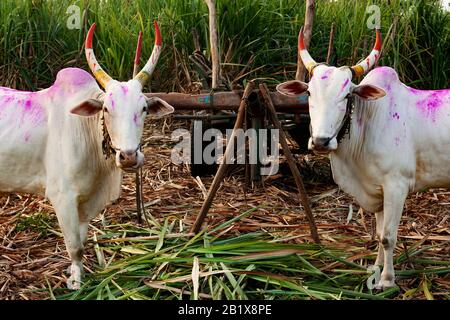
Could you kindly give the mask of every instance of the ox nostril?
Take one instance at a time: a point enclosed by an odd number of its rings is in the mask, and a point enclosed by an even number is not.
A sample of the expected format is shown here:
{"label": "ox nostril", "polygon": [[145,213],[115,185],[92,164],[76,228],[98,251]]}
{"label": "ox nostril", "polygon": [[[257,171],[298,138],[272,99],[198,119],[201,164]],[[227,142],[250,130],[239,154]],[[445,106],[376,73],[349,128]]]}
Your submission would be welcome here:
{"label": "ox nostril", "polygon": [[314,138],[313,141],[313,145],[317,148],[324,148],[328,147],[331,140],[330,138]]}
{"label": "ox nostril", "polygon": [[129,150],[125,151],[121,151],[119,155],[119,160],[123,167],[130,167],[135,166],[138,160],[137,152],[133,151],[127,151]]}

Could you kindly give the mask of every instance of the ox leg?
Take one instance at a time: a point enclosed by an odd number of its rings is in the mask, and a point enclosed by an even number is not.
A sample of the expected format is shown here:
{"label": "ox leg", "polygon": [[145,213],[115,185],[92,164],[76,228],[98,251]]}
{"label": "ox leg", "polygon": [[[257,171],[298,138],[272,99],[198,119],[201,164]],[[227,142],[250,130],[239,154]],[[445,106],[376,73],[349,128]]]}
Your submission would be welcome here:
{"label": "ox leg", "polygon": [[384,218],[381,239],[381,243],[384,250],[384,265],[379,284],[377,286],[378,289],[383,289],[395,286],[395,276],[393,262],[393,255],[397,240],[398,227],[400,222],[402,213],[408,190],[404,187],[400,181],[395,183],[390,186],[385,186],[383,191],[384,195]]}
{"label": "ox leg", "polygon": [[89,222],[80,221],[79,226],[80,235],[80,239],[82,244],[85,245],[87,240],[87,235],[89,224]]}
{"label": "ox leg", "polygon": [[60,200],[58,201],[51,201],[57,214],[58,221],[63,233],[65,245],[72,263],[70,267],[70,276],[67,282],[68,289],[76,290],[80,288],[83,268],[82,259],[84,251],[84,247],[80,235],[80,229],[77,205],[76,206],[75,201]]}
{"label": "ox leg", "polygon": [[376,266],[383,266],[384,264],[384,250],[381,242],[383,226],[384,214],[382,210],[381,212],[375,213],[376,221],[376,233],[378,241],[378,250],[377,257],[375,263]]}

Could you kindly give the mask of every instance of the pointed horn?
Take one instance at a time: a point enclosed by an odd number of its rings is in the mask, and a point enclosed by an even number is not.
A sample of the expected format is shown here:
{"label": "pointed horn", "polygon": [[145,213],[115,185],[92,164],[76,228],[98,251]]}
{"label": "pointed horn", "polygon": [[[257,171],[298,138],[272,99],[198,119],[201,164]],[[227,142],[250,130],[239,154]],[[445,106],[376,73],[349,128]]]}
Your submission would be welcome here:
{"label": "pointed horn", "polygon": [[300,55],[302,61],[308,72],[312,72],[311,71],[316,64],[317,66],[317,62],[311,57],[304,44],[304,37],[303,26],[302,26],[299,33],[298,40],[298,51]]}
{"label": "pointed horn", "polygon": [[155,44],[150,58],[142,69],[134,78],[134,79],[139,81],[143,88],[150,79],[150,75],[151,76],[155,68],[161,53],[162,41],[161,33],[158,25],[157,21],[154,22],[155,32]]}
{"label": "pointed horn", "polygon": [[381,33],[379,29],[376,29],[376,39],[374,47],[370,54],[365,59],[360,61],[359,63],[354,66],[351,67],[352,72],[353,74],[353,78],[355,78],[363,75],[371,69],[377,62],[380,56],[380,54],[382,43]]}
{"label": "pointed horn", "polygon": [[142,42],[142,31],[139,32],[139,33],[137,45],[135,56],[133,73],[133,77],[134,77],[138,74],[140,61],[141,56]]}
{"label": "pointed horn", "polygon": [[107,85],[112,79],[101,67],[97,61],[93,49],[92,43],[93,41],[94,31],[96,27],[96,23],[94,23],[89,30],[86,38],[85,47],[85,53],[88,64],[94,76],[101,86],[105,89]]}

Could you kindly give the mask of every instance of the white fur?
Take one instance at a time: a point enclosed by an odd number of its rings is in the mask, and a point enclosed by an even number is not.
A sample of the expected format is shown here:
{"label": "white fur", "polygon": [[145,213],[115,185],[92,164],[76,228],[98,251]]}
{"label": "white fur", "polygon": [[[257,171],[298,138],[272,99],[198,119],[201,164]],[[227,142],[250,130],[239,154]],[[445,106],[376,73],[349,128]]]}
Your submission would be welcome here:
{"label": "white fur", "polygon": [[[400,82],[394,69],[383,67],[372,71],[362,80],[361,85],[373,85],[386,91],[386,96],[373,101],[367,101],[355,96],[355,109],[352,117],[350,134],[338,145],[336,139],[331,140],[329,148],[333,177],[337,184],[346,192],[352,195],[365,210],[376,213],[377,223],[377,233],[380,243],[376,264],[384,266],[380,282],[377,287],[384,288],[394,286],[393,252],[396,244],[398,228],[407,194],[428,187],[450,187],[450,90],[432,91],[422,91],[411,89]],[[343,84],[352,79],[348,68],[339,68],[320,66],[314,70],[314,75],[309,84],[310,98],[310,112],[313,137],[330,137],[335,133],[345,114],[346,96],[357,86],[350,84],[346,90],[341,91]],[[439,105],[434,109],[435,95],[439,97]]]}
{"label": "white fur", "polygon": [[[112,80],[105,93],[101,90],[92,76],[80,69],[65,69],[59,72],[55,84],[48,89],[34,93],[15,91],[0,87],[0,192],[24,192],[46,196],[53,205],[64,236],[66,247],[72,262],[70,269],[71,273],[68,283],[69,288],[76,289],[80,287],[83,267],[82,260],[83,250],[89,222],[109,203],[117,199],[120,194],[122,174],[114,157],[106,160],[102,150],[102,128],[99,113],[89,117],[84,117],[72,114],[71,110],[85,101],[105,96],[105,107],[110,109],[105,118],[113,145],[119,150],[136,150],[139,146],[144,124],[146,100],[139,82],[135,80],[123,83]],[[140,164],[144,161],[141,153],[138,158]]]}

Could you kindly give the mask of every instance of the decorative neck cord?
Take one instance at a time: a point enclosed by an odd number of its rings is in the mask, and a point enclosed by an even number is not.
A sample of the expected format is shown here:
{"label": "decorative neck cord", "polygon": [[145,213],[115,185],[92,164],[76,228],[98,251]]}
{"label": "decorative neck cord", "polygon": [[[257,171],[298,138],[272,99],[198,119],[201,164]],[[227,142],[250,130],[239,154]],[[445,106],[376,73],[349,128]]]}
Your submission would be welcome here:
{"label": "decorative neck cord", "polygon": [[111,139],[107,129],[104,117],[104,107],[102,110],[100,121],[101,121],[102,135],[102,150],[103,154],[105,157],[105,159],[109,159],[114,153],[114,149],[112,145]]}
{"label": "decorative neck cord", "polygon": [[337,134],[337,139],[338,145],[346,135],[350,135],[350,131],[352,116],[354,109],[354,100],[353,96],[349,95],[347,98],[347,103],[346,112],[343,120]]}

